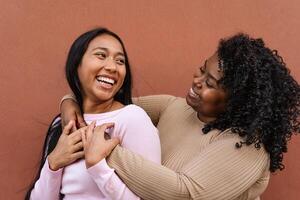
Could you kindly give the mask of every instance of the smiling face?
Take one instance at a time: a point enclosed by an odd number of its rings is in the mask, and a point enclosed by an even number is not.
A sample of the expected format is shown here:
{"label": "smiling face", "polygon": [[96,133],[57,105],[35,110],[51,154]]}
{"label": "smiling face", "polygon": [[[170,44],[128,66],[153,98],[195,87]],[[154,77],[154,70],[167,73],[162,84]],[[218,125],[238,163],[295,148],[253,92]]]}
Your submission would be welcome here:
{"label": "smiling face", "polygon": [[126,73],[125,59],[124,52],[122,46],[118,40],[112,36],[107,34],[103,34],[95,38],[90,42],[88,47],[83,57],[80,65],[78,68],[78,75],[83,93],[83,102],[87,101],[96,103],[97,104],[111,101],[112,102],[115,95],[120,89],[122,87]]}
{"label": "smiling face", "polygon": [[205,122],[213,121],[217,116],[219,114],[224,111],[226,104],[226,99],[227,95],[224,89],[219,82],[223,75],[223,74],[219,67],[218,62],[218,57],[216,53],[211,57],[205,61],[204,65],[196,69],[193,80],[192,86],[186,97],[187,102],[198,114],[199,119]]}

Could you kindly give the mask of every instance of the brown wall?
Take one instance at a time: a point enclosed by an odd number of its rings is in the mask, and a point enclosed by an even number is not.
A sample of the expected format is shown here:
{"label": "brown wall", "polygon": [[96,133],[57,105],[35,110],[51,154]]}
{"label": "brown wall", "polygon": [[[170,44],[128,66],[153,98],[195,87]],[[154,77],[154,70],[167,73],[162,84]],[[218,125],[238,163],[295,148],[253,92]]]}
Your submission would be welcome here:
{"label": "brown wall", "polygon": [[[175,95],[184,96],[191,83],[192,72],[194,67],[198,66],[215,51],[218,40],[222,37],[242,31],[264,38],[267,44],[281,53],[296,79],[300,82],[300,73],[298,53],[300,52],[300,2],[296,0],[225,0],[204,0],[198,1],[176,0],[128,0],[124,1],[100,0],[79,1],[79,0],[52,1],[16,0],[1,0],[0,25],[0,89],[1,93],[0,106],[1,137],[0,142],[0,199],[21,199],[24,194],[25,187],[31,182],[40,153],[45,132],[51,119],[58,111],[58,103],[63,94],[68,91],[64,75],[64,65],[66,54],[71,43],[80,33],[97,26],[105,26],[120,34],[124,40],[133,66],[134,76],[134,95],[140,95],[166,93]],[[299,138],[295,137],[290,146],[289,152],[285,160],[287,166],[285,171],[272,176],[271,183],[262,199],[274,200],[285,199],[294,200],[299,199],[300,193],[299,187],[300,183],[300,160],[298,159],[300,152],[296,147],[300,145]]]}

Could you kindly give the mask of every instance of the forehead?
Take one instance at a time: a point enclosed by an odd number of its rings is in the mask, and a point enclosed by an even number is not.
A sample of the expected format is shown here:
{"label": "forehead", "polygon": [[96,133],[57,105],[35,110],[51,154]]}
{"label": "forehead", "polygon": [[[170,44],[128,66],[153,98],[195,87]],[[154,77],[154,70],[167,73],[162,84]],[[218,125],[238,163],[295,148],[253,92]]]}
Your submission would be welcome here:
{"label": "forehead", "polygon": [[209,58],[206,62],[206,69],[215,77],[219,79],[221,79],[221,78],[223,75],[222,71],[219,67],[219,61],[217,53],[214,54],[214,55]]}
{"label": "forehead", "polygon": [[111,51],[122,52],[123,54],[123,49],[121,44],[116,38],[112,36],[107,34],[103,34],[103,35],[98,36],[93,39],[90,43],[88,47],[88,49],[92,50],[96,48],[103,48],[107,49]]}

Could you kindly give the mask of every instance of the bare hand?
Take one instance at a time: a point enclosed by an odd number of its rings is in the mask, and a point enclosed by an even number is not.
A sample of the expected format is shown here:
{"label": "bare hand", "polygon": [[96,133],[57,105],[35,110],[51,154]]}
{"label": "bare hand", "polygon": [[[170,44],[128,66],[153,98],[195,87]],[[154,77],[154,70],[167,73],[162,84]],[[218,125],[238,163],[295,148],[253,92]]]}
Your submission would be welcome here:
{"label": "bare hand", "polygon": [[115,146],[119,144],[119,142],[120,142],[118,138],[107,139],[106,141],[105,136],[105,130],[109,128],[111,128],[115,125],[112,123],[107,123],[100,126],[95,127],[95,122],[92,122],[88,127],[86,133],[82,133],[82,139],[84,150],[86,166],[88,168],[96,164],[103,159],[109,155]]}
{"label": "bare hand", "polygon": [[74,126],[75,122],[71,120],[65,127],[60,137],[56,146],[53,151],[49,154],[48,159],[50,169],[54,170],[55,171],[72,163],[78,159],[82,158],[84,156],[83,145],[81,135],[86,131],[87,127],[82,128],[77,130],[74,132],[71,131],[72,127]]}
{"label": "bare hand", "polygon": [[67,124],[72,120],[76,122],[74,126],[72,127],[72,131],[74,131],[78,128],[81,128],[86,126],[86,124],[83,118],[82,114],[78,105],[74,100],[70,99],[65,99],[61,104],[61,108],[60,106],[61,111],[61,115],[62,127],[65,128],[63,127]]}

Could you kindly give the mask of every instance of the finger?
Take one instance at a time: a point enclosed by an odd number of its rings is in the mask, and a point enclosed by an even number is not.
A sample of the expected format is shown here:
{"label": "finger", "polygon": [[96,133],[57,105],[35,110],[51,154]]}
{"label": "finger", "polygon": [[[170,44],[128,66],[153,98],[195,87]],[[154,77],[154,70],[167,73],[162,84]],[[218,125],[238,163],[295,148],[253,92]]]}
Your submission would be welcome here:
{"label": "finger", "polygon": [[113,138],[108,141],[111,143],[112,148],[113,148],[119,144],[120,144],[120,142],[119,138]]}
{"label": "finger", "polygon": [[72,157],[75,161],[76,160],[84,157],[84,151],[79,151],[74,153],[73,152]]}
{"label": "finger", "polygon": [[100,126],[98,126],[93,130],[96,132],[103,133],[103,135],[107,128],[108,129],[114,127],[114,123],[105,123]]}
{"label": "finger", "polygon": [[72,152],[77,152],[83,149],[83,142],[78,142],[78,143],[74,145],[72,149],[74,151]]}
{"label": "finger", "polygon": [[73,120],[70,120],[68,124],[64,127],[63,132],[63,134],[69,135],[72,131],[72,129],[74,122]]}
{"label": "finger", "polygon": [[82,140],[82,136],[83,132],[85,135],[87,128],[88,127],[84,127],[82,128],[81,128],[77,130],[74,132],[73,132],[68,136],[71,141],[71,144],[75,144]]}
{"label": "finger", "polygon": [[76,137],[77,135],[81,135],[82,132],[86,132],[86,131],[88,127],[84,127],[79,129],[78,129],[70,134],[71,137]]}
{"label": "finger", "polygon": [[77,126],[80,128],[87,126],[87,125],[83,118],[81,113],[76,113],[77,117]]}
{"label": "finger", "polygon": [[83,133],[85,132],[77,131],[76,132],[73,137],[73,132],[72,134],[72,138],[69,139],[71,139],[71,143],[74,144],[76,144],[82,140],[82,133]]}
{"label": "finger", "polygon": [[[77,129],[76,124],[76,120],[77,122],[76,118],[74,119],[74,123],[75,122],[72,127],[72,132],[76,131]],[[76,113],[75,111],[75,118],[76,117]]]}
{"label": "finger", "polygon": [[73,131],[71,132],[75,132],[77,129],[76,124],[74,123],[71,130]]}
{"label": "finger", "polygon": [[88,126],[85,126],[80,128],[77,130],[84,131],[85,132],[88,128]]}
{"label": "finger", "polygon": [[96,122],[94,120],[88,127],[86,131],[86,136],[87,142],[91,140],[94,130]]}
{"label": "finger", "polygon": [[117,138],[113,138],[109,140],[108,139],[109,145],[109,152],[111,152],[120,142],[121,141]]}
{"label": "finger", "polygon": [[86,137],[86,133],[82,133],[82,138],[83,148],[85,148],[87,143],[86,140],[87,140]]}

